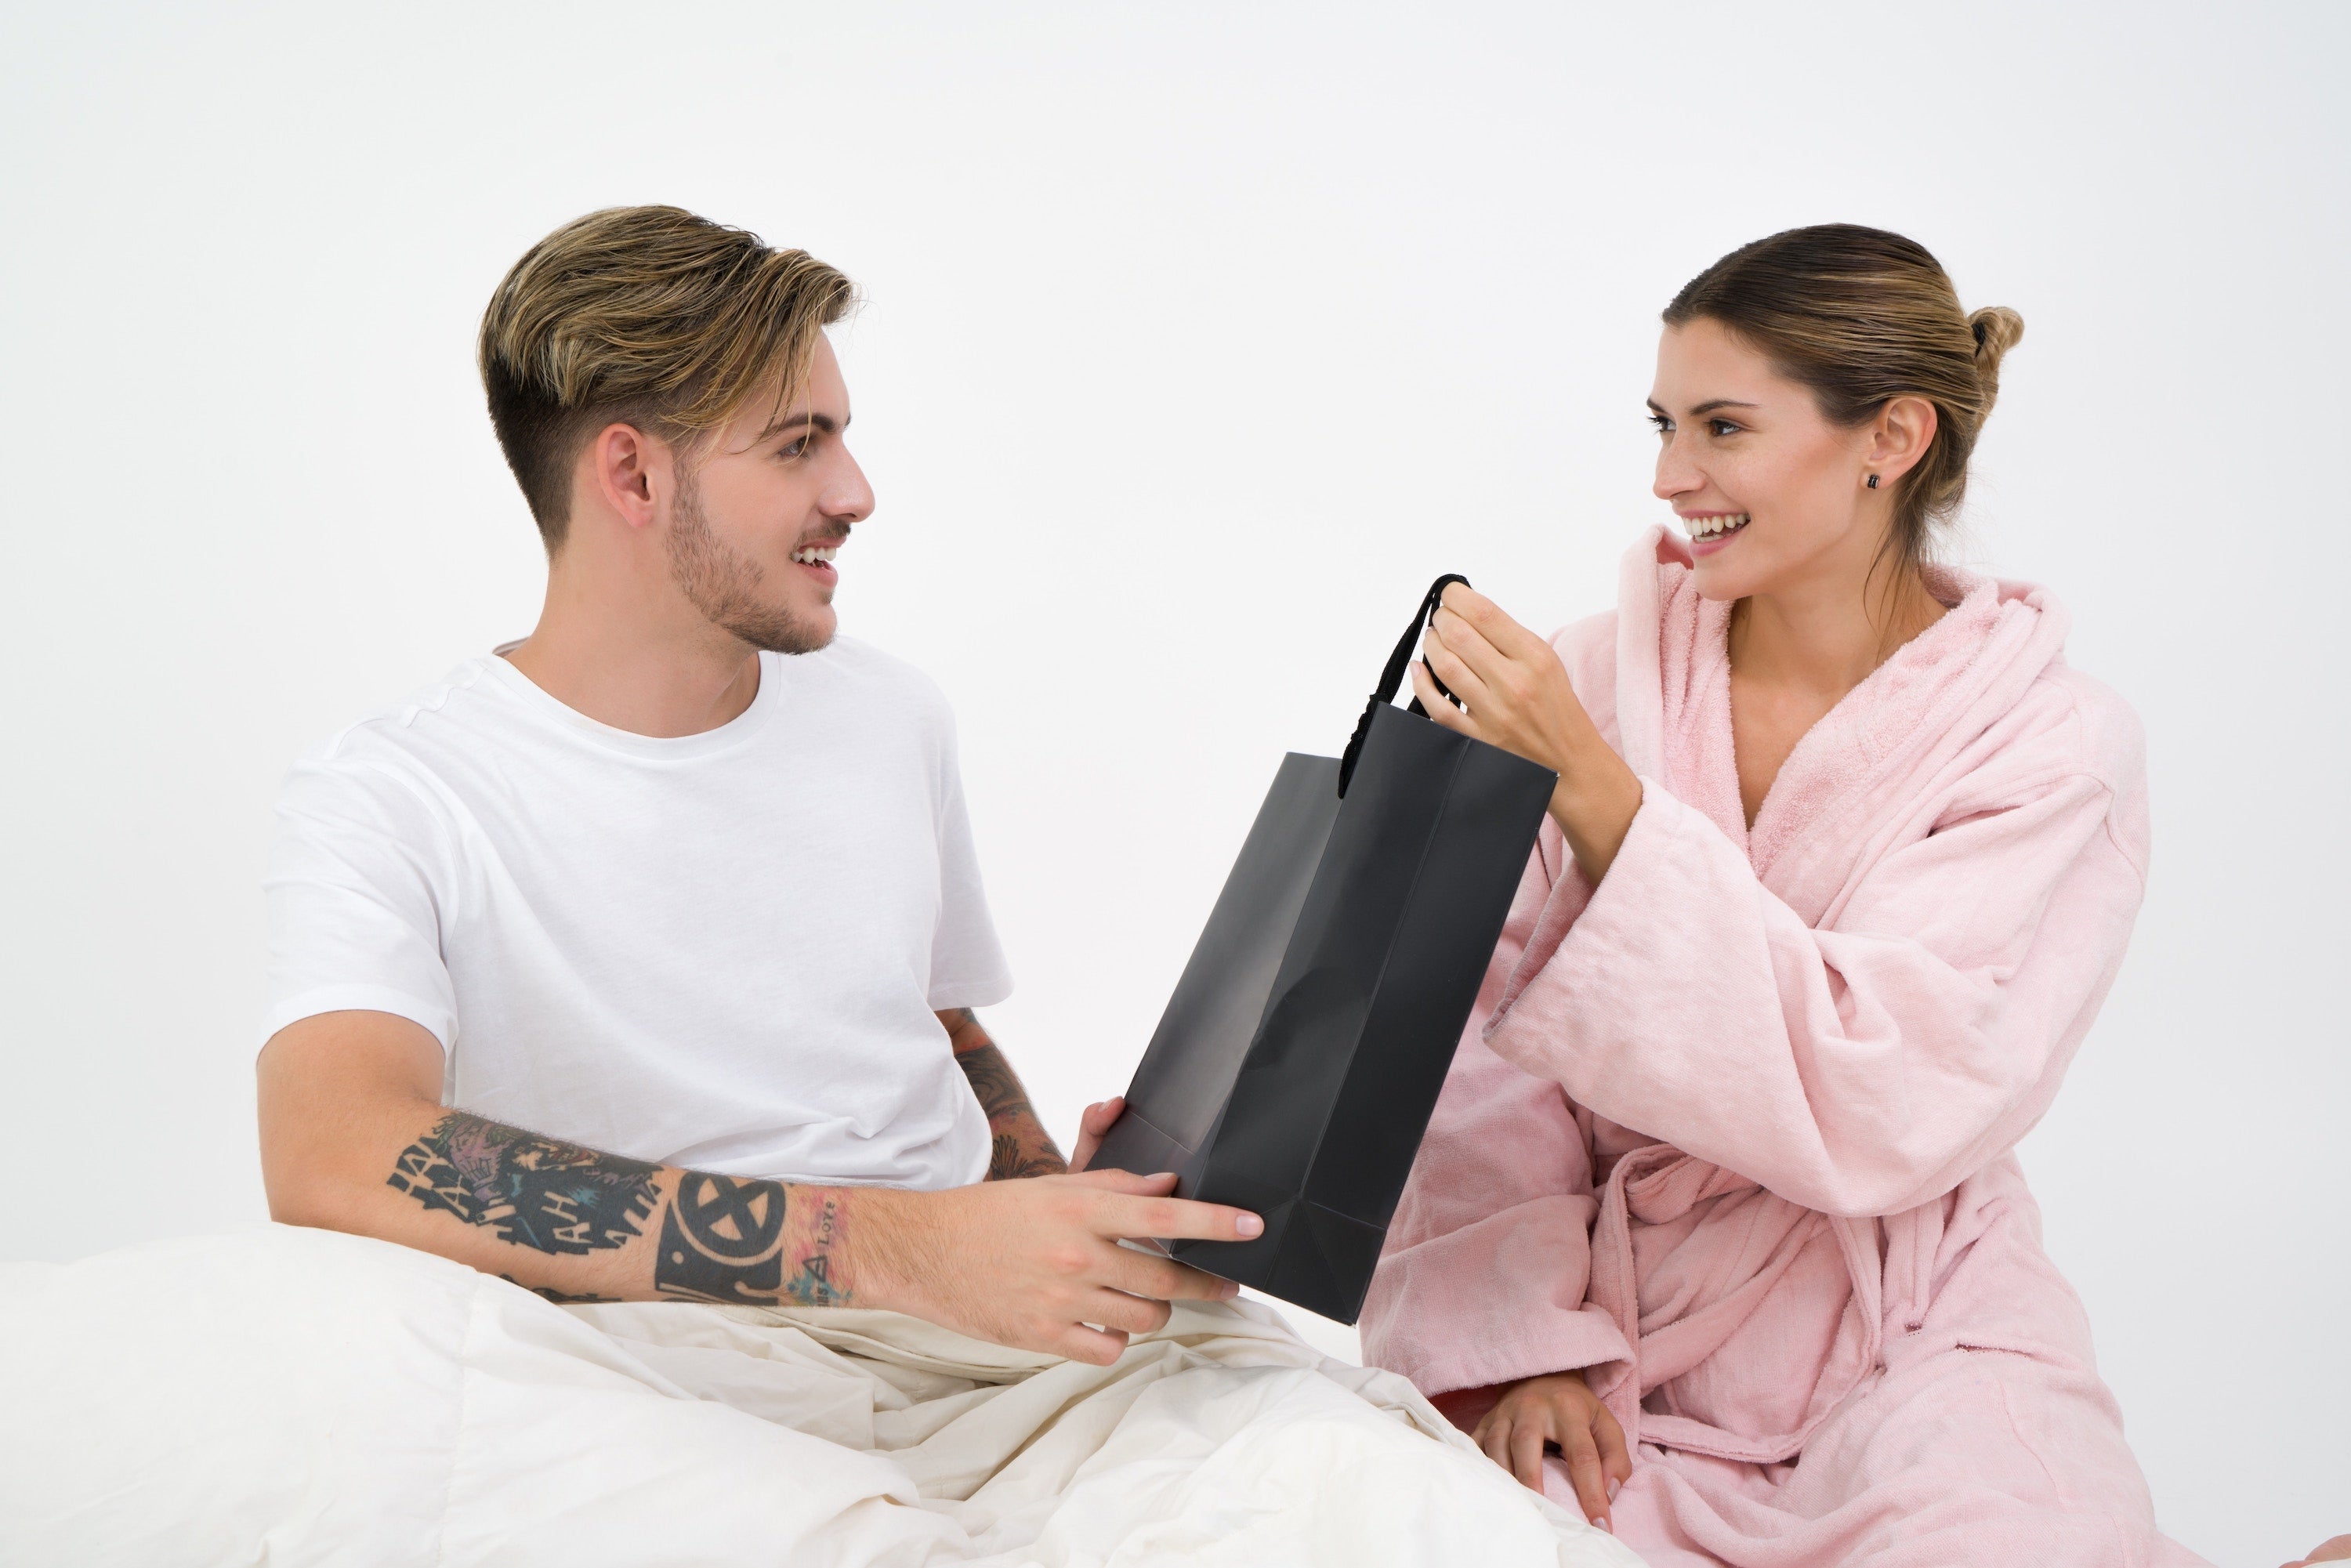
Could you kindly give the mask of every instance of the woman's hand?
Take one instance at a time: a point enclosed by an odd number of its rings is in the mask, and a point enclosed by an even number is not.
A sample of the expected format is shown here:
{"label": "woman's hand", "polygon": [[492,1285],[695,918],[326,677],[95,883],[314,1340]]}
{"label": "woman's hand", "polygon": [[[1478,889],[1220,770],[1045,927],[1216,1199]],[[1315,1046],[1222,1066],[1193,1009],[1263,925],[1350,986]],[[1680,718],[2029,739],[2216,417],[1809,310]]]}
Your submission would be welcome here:
{"label": "woman's hand", "polygon": [[1510,1387],[1474,1429],[1471,1437],[1487,1454],[1530,1489],[1541,1491],[1541,1468],[1547,1445],[1555,1445],[1562,1454],[1583,1511],[1593,1523],[1610,1529],[1609,1510],[1617,1490],[1631,1477],[1631,1461],[1619,1424],[1587,1385],[1580,1370],[1527,1379]]}
{"label": "woman's hand", "polygon": [[[1550,810],[1588,878],[1597,884],[1620,848],[1641,802],[1641,782],[1607,744],[1580,702],[1555,650],[1479,594],[1458,582],[1447,588],[1423,642],[1424,660],[1410,670],[1416,692],[1434,721],[1534,761],[1560,774]],[[1437,691],[1432,674],[1467,706],[1458,711]]]}

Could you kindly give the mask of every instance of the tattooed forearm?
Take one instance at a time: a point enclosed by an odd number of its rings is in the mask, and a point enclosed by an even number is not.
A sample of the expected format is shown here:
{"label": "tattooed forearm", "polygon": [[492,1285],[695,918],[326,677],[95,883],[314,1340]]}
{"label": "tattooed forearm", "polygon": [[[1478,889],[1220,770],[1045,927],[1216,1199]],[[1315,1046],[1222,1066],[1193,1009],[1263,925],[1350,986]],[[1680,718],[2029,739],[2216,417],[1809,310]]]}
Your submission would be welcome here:
{"label": "tattooed forearm", "polygon": [[[590,1304],[612,1304],[620,1301],[621,1298],[593,1293],[572,1294],[549,1287],[522,1286],[553,1303],[560,1305]],[[517,1285],[523,1284],[510,1274],[500,1274],[500,1278]]]}
{"label": "tattooed forearm", "polygon": [[467,1224],[493,1228],[503,1240],[552,1254],[575,1254],[622,1246],[634,1238],[656,1202],[655,1166],[549,1139],[467,1113],[452,1112],[402,1153],[387,1184],[416,1198],[425,1208],[451,1213]]}
{"label": "tattooed forearm", "polygon": [[797,1189],[801,1202],[790,1203],[784,1184],[688,1171],[681,1174],[675,1197],[664,1214],[654,1274],[654,1287],[663,1296],[730,1304],[851,1305],[852,1292],[839,1268],[838,1255],[847,1229],[847,1212],[837,1192],[810,1187]]}
{"label": "tattooed forearm", "polygon": [[992,1151],[987,1180],[998,1180],[1064,1173],[1067,1163],[1040,1122],[1016,1073],[969,1009],[944,1015],[958,1065],[963,1069],[988,1121],[992,1135]]}

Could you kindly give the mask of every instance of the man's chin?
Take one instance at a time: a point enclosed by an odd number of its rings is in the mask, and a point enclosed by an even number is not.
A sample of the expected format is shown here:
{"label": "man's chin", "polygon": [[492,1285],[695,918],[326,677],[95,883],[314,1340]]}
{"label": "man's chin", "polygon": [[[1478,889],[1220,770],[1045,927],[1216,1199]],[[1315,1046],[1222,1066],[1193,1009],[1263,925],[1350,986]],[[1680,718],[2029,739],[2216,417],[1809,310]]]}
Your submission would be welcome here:
{"label": "man's chin", "polygon": [[772,612],[727,617],[718,622],[724,630],[756,649],[787,655],[814,653],[827,647],[837,634],[838,616],[828,603],[788,612]]}

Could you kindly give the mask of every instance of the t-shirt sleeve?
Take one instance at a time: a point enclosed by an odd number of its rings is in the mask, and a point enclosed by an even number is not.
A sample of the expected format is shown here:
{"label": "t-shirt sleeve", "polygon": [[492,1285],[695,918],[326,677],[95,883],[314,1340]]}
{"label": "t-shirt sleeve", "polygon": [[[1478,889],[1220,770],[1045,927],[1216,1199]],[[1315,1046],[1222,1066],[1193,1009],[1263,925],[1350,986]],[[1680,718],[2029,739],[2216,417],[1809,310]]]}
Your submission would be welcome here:
{"label": "t-shirt sleeve", "polygon": [[314,759],[297,765],[278,801],[266,891],[269,951],[264,1040],[303,1018],[340,1010],[370,1009],[410,1019],[434,1034],[446,1051],[454,1041],[456,1016],[454,988],[441,953],[444,896],[433,875],[447,831],[423,797],[390,773],[363,762]]}
{"label": "t-shirt sleeve", "polygon": [[953,719],[949,715],[943,719],[937,825],[941,886],[940,916],[933,942],[928,1005],[935,1010],[988,1006],[1003,1001],[1012,993],[1012,980],[987,906],[961,782]]}

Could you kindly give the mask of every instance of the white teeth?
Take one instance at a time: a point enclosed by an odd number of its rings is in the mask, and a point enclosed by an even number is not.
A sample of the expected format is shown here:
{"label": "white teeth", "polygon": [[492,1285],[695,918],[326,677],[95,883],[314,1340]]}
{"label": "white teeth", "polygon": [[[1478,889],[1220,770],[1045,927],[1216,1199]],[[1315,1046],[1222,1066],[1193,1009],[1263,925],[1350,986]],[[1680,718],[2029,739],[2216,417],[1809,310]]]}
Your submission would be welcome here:
{"label": "white teeth", "polygon": [[1748,514],[1740,513],[1688,518],[1688,532],[1692,538],[1710,538],[1745,525],[1750,519]]}
{"label": "white teeth", "polygon": [[790,559],[802,564],[831,563],[838,555],[838,547],[827,548],[806,548],[794,551]]}

